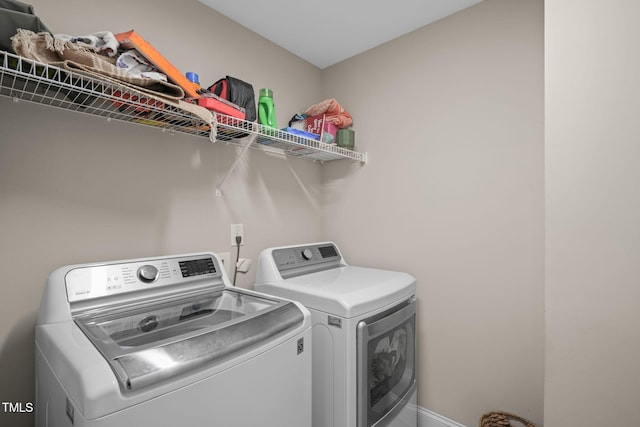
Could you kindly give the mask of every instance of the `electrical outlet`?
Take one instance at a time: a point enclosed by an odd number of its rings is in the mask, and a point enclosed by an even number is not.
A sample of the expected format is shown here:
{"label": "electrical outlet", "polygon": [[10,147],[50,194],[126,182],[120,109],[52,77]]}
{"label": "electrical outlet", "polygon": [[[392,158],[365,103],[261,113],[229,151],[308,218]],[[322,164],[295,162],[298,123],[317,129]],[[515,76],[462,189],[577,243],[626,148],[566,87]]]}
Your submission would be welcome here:
{"label": "electrical outlet", "polygon": [[243,229],[243,224],[231,224],[231,246],[237,246],[236,239],[237,235],[241,237],[241,246],[245,244],[245,239]]}

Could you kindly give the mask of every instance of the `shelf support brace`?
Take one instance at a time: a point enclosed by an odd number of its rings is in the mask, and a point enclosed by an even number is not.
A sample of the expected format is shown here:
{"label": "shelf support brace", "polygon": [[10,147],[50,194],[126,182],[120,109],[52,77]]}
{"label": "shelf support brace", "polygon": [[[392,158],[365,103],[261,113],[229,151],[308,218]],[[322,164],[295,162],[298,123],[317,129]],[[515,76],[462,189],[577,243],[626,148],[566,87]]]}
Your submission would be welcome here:
{"label": "shelf support brace", "polygon": [[247,144],[243,148],[241,152],[236,157],[234,162],[216,188],[216,196],[222,197],[222,192],[221,190],[225,183],[228,178],[236,168],[239,164],[241,160],[244,156],[247,150],[250,148],[257,138],[258,134],[251,134],[248,138]]}

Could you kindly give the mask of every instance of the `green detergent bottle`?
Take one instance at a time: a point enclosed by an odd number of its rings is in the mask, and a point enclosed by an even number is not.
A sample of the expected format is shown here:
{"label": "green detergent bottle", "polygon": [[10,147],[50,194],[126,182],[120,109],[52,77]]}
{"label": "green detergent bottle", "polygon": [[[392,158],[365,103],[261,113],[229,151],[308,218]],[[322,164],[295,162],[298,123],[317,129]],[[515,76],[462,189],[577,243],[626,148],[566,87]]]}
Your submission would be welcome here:
{"label": "green detergent bottle", "polygon": [[276,128],[277,124],[275,111],[273,99],[273,90],[266,88],[260,89],[260,94],[258,104],[258,111],[259,121],[261,125],[272,128]]}

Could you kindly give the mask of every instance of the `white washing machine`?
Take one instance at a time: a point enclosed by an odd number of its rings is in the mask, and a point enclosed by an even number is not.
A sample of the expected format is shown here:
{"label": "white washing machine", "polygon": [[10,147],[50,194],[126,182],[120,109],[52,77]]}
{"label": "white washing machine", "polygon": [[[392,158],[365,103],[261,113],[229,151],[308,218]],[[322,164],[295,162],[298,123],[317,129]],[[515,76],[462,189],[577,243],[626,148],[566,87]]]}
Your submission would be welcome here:
{"label": "white washing machine", "polygon": [[258,426],[287,427],[311,427],[311,333],[310,312],[299,303],[231,287],[219,258],[213,253],[194,254],[67,266],[51,273],[43,295],[36,327],[36,427],[120,427],[135,426],[172,427],[184,425],[238,427]]}
{"label": "white washing machine", "polygon": [[417,427],[417,386],[416,283],[414,278],[406,273],[347,265],[335,243],[327,242],[266,249],[259,255],[255,290],[301,302],[310,310],[312,316],[313,362],[313,427]]}

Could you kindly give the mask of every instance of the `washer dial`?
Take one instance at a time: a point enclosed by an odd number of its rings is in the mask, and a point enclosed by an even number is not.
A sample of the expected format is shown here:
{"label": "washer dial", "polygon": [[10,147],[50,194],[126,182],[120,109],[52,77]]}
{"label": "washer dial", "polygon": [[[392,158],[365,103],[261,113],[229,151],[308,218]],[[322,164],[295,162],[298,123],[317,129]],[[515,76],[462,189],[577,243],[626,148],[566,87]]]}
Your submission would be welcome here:
{"label": "washer dial", "polygon": [[158,270],[155,266],[147,264],[140,267],[137,271],[137,275],[140,280],[145,283],[149,283],[153,282],[157,279],[159,274]]}

